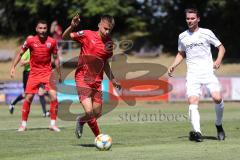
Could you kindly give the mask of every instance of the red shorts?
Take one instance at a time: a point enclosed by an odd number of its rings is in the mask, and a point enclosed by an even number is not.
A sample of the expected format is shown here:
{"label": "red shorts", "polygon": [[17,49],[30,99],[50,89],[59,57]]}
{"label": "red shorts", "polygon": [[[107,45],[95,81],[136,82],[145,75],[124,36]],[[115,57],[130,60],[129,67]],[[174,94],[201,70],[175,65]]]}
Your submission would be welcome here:
{"label": "red shorts", "polygon": [[33,94],[38,93],[39,87],[40,85],[44,85],[45,86],[45,90],[47,91],[52,90],[56,90],[55,79],[52,79],[51,74],[43,76],[44,77],[40,77],[34,76],[30,74],[28,78],[27,84],[26,88],[25,93],[31,93]]}
{"label": "red shorts", "polygon": [[101,81],[95,82],[91,82],[84,80],[84,78],[83,76],[77,77],[75,77],[76,84],[77,88],[78,96],[79,96],[79,100],[82,101],[87,98],[91,97],[93,102],[97,103],[102,104],[102,92]]}

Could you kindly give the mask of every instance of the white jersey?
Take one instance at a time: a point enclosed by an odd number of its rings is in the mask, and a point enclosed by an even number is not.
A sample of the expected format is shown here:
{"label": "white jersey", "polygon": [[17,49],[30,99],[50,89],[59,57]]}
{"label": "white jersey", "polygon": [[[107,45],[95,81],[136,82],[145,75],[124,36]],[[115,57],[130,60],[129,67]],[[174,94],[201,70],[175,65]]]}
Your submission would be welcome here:
{"label": "white jersey", "polygon": [[221,45],[221,43],[211,30],[202,28],[200,28],[195,32],[191,32],[188,30],[185,31],[179,35],[178,44],[178,51],[181,52],[185,52],[186,56],[187,69],[187,73],[188,77],[189,75],[199,77],[204,76],[204,77],[210,74],[213,74],[213,63],[211,49],[211,44],[217,47]]}

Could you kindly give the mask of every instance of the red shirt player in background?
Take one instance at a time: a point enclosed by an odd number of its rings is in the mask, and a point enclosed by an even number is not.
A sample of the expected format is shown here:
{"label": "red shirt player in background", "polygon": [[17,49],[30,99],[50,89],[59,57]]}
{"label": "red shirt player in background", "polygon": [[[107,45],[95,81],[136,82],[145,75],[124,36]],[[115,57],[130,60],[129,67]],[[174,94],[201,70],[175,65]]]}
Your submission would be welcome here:
{"label": "red shirt player in background", "polygon": [[73,17],[73,18],[69,27],[64,31],[63,36],[64,39],[69,39],[73,40],[77,42],[81,45],[81,50],[78,61],[78,66],[75,73],[75,79],[80,102],[82,103],[85,113],[83,117],[78,116],[77,120],[76,129],[75,133],[78,139],[82,136],[83,126],[87,122],[96,137],[99,135],[100,131],[96,120],[101,116],[102,110],[102,95],[101,82],[103,78],[103,73],[104,71],[114,86],[120,89],[121,87],[119,83],[115,80],[109,65],[108,59],[113,55],[113,43],[109,35],[115,24],[113,16],[106,15],[102,16],[100,21],[98,25],[98,31],[84,30],[76,32],[73,32],[73,29],[77,27],[80,22],[79,14]]}
{"label": "red shirt player in background", "polygon": [[50,120],[51,118],[49,129],[55,131],[59,132],[60,130],[56,125],[56,120],[58,104],[57,99],[56,88],[52,82],[50,86],[50,78],[52,74],[51,57],[53,55],[55,66],[56,64],[56,69],[59,75],[59,82],[61,82],[61,76],[59,59],[57,53],[57,45],[55,40],[47,35],[47,21],[40,20],[37,24],[36,29],[37,35],[30,38],[27,38],[19,53],[18,53],[13,62],[10,73],[13,79],[15,72],[15,68],[19,62],[22,55],[27,49],[30,49],[30,68],[31,68],[26,88],[25,93],[25,98],[22,109],[22,121],[21,125],[17,131],[26,131],[27,120],[30,110],[30,106],[32,102],[35,93],[37,93],[40,85],[44,85],[47,92],[49,92],[51,102],[50,103]]}

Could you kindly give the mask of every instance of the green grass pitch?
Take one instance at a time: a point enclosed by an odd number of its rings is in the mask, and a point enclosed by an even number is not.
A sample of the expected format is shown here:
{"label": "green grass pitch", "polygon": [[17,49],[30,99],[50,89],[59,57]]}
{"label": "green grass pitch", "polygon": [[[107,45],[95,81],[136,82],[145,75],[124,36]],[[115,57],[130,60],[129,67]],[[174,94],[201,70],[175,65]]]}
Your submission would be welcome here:
{"label": "green grass pitch", "polygon": [[[197,160],[238,160],[240,155],[240,108],[239,103],[225,103],[224,122],[224,128],[227,136],[225,141],[219,141],[214,139],[216,136],[216,130],[214,125],[215,115],[214,107],[212,103],[200,103],[200,108],[202,132],[205,137],[204,142],[200,143],[192,142],[188,140],[188,132],[192,129],[187,118],[187,112],[188,108],[186,103],[166,103],[154,102],[150,103],[144,102],[139,102],[134,106],[128,106],[124,103],[120,103],[117,108],[100,118],[98,122],[102,132],[110,135],[113,140],[113,145],[110,151],[97,151],[93,144],[95,138],[87,125],[84,128],[83,138],[76,139],[74,133],[75,125],[75,121],[67,121],[59,120],[58,122],[61,132],[57,133],[49,131],[47,128],[49,124],[49,118],[43,118],[41,115],[41,110],[39,105],[32,105],[28,125],[28,131],[19,134],[16,130],[20,123],[20,111],[21,105],[16,106],[16,109],[13,115],[9,115],[8,106],[4,105],[0,105],[0,160],[17,160],[21,159],[28,160],[94,160],[127,160],[138,160],[157,159],[168,160],[172,159],[183,160],[188,160],[192,159]],[[80,113],[82,109],[81,105],[74,105],[70,108],[72,113]]]}

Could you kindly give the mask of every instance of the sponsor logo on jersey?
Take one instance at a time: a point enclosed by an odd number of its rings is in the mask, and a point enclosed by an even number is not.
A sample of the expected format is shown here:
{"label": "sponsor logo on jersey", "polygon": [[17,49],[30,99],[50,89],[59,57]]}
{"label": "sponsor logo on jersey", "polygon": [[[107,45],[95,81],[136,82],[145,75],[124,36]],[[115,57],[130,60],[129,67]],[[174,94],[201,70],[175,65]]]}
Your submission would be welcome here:
{"label": "sponsor logo on jersey", "polygon": [[192,43],[188,45],[186,45],[187,50],[188,49],[191,49],[195,47],[203,46],[204,45],[201,41],[200,43]]}

